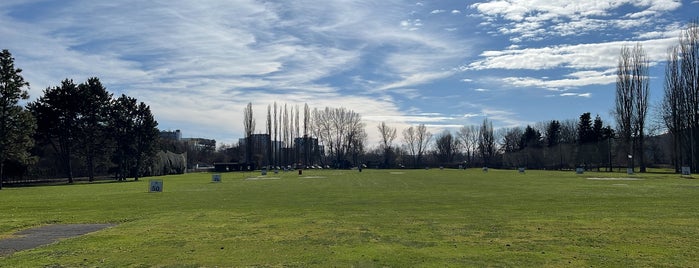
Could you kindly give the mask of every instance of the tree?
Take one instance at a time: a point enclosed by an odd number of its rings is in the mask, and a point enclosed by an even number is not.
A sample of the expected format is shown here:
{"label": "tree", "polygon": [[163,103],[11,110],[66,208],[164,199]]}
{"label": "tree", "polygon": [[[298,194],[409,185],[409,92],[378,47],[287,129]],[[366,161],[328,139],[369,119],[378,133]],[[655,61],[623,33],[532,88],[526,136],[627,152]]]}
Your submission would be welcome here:
{"label": "tree", "polygon": [[[267,127],[268,145],[269,145],[267,149],[267,164],[268,166],[273,164],[273,146],[276,150],[276,146],[274,146],[272,136],[272,124],[271,105],[268,105],[267,110],[267,117],[266,121]],[[276,142],[276,138],[275,136],[274,142]]]}
{"label": "tree", "polygon": [[466,158],[467,164],[471,164],[473,161],[477,146],[478,138],[478,127],[474,125],[464,126],[460,128],[457,134],[461,144],[466,154]]}
{"label": "tree", "polygon": [[646,54],[641,45],[637,44],[632,50],[626,46],[622,47],[620,54],[617,68],[615,114],[621,137],[629,156],[628,168],[633,169],[634,163],[632,158],[636,148],[636,142],[638,146],[638,156],[641,172],[645,172],[645,163],[643,153],[645,118],[647,113],[649,89],[648,82],[648,71],[649,65]]}
{"label": "tree", "polygon": [[384,162],[383,166],[386,168],[390,168],[392,164],[391,165],[391,161],[395,153],[393,149],[393,142],[397,136],[397,128],[389,127],[385,122],[381,122],[377,127],[379,131],[381,139],[380,147],[383,152],[383,162]]}
{"label": "tree", "polygon": [[303,161],[304,165],[308,165],[311,161],[311,148],[312,140],[310,136],[311,132],[309,130],[311,127],[311,110],[306,102],[304,105],[304,119],[303,126],[304,130],[303,139],[303,153],[304,157]]}
{"label": "tree", "polygon": [[528,125],[527,126],[521,136],[519,143],[521,149],[528,148],[537,148],[541,147],[542,143],[542,137],[541,133],[537,130]]}
{"label": "tree", "polygon": [[37,133],[41,141],[50,144],[57,153],[67,177],[69,183],[73,183],[73,174],[72,163],[73,153],[77,143],[77,136],[81,134],[78,125],[78,119],[80,114],[81,100],[81,96],[75,83],[71,79],[66,79],[61,82],[61,86],[47,88],[42,96],[27,106],[37,120]]}
{"label": "tree", "polygon": [[415,132],[415,126],[411,126],[403,130],[402,135],[403,133],[403,140],[408,152],[409,153],[412,160],[412,164],[415,169],[417,166],[416,160],[417,150],[417,136]]}
{"label": "tree", "polygon": [[680,167],[685,165],[684,148],[685,131],[687,128],[687,124],[685,107],[685,96],[683,90],[678,51],[678,47],[673,47],[668,52],[667,63],[665,69],[664,94],[663,100],[661,104],[661,111],[663,120],[667,129],[672,136],[673,158],[673,162],[676,172],[680,172]]}
{"label": "tree", "polygon": [[142,102],[137,105],[133,135],[132,137],[135,139],[136,149],[134,159],[135,157],[135,171],[134,178],[136,180],[147,171],[147,167],[152,166],[151,163],[157,151],[156,150],[160,132],[157,128],[158,124],[151,111],[149,106]]}
{"label": "tree", "polygon": [[326,147],[330,156],[333,160],[336,167],[348,167],[349,161],[348,156],[352,156],[352,160],[357,164],[359,154],[363,149],[363,145],[367,135],[364,131],[364,125],[359,114],[351,110],[344,108],[334,108],[326,107],[322,110],[315,109],[313,113],[313,122],[315,125],[316,136]]}
{"label": "tree", "polygon": [[546,145],[550,148],[555,146],[559,144],[561,139],[560,134],[561,136],[561,126],[560,122],[556,120],[551,120],[553,121],[550,121],[546,128]]}
{"label": "tree", "polygon": [[492,122],[485,118],[481,126],[479,131],[478,150],[483,162],[486,167],[491,164],[491,161],[496,152],[494,132]]}
{"label": "tree", "polygon": [[113,101],[113,107],[111,112],[109,129],[115,142],[115,150],[113,158],[117,166],[117,179],[121,180],[125,180],[127,176],[132,176],[137,180],[146,170],[147,165],[155,155],[158,142],[159,132],[157,128],[157,124],[150,110],[149,106],[142,102],[138,104],[137,99],[123,95]]}
{"label": "tree", "polygon": [[109,136],[107,133],[107,126],[109,119],[109,110],[111,107],[112,94],[108,93],[106,89],[96,77],[91,77],[84,83],[78,84],[78,95],[79,103],[76,121],[76,149],[78,153],[85,157],[89,180],[93,182],[95,174],[95,167],[97,159],[107,154]]}
{"label": "tree", "polygon": [[511,153],[516,152],[522,149],[522,142],[523,132],[520,127],[515,127],[513,128],[503,128],[499,130],[499,135],[501,138],[502,144],[501,142],[502,150],[506,153]]}
{"label": "tree", "polygon": [[634,88],[634,114],[633,121],[637,139],[638,147],[637,154],[639,161],[639,172],[646,172],[645,153],[645,123],[648,110],[648,100],[650,92],[649,87],[649,61],[645,52],[640,44],[633,49],[633,69]]}
{"label": "tree", "polygon": [[578,135],[577,141],[580,145],[598,141],[595,131],[593,129],[593,125],[590,113],[589,113],[584,113],[580,116],[580,120],[578,124],[577,131]]}
{"label": "tree", "polygon": [[243,124],[244,122],[245,140],[245,160],[248,165],[252,163],[253,145],[252,136],[255,130],[255,121],[253,113],[252,103],[248,103],[244,111],[244,117]]}
{"label": "tree", "polygon": [[432,137],[432,134],[429,132],[424,124],[421,124],[417,126],[412,126],[408,128],[403,130],[403,138],[409,151],[413,158],[414,167],[419,167],[422,163],[422,158],[428,144]]}
{"label": "tree", "polygon": [[448,164],[453,162],[454,158],[458,152],[459,142],[448,130],[444,130],[444,132],[436,138],[435,143],[435,150],[437,158],[441,164]]}
{"label": "tree", "polygon": [[679,171],[680,165],[690,165],[694,171],[699,170],[697,143],[699,136],[699,21],[694,21],[683,31],[679,39],[679,45],[668,51],[668,58],[665,73],[665,86],[662,108],[662,116],[669,131],[673,137],[673,153],[676,170]]}
{"label": "tree", "polygon": [[5,162],[9,160],[14,160],[24,163],[30,158],[28,150],[33,144],[32,136],[36,126],[34,119],[28,111],[18,105],[20,100],[25,100],[29,98],[28,92],[24,88],[29,86],[29,83],[24,81],[21,75],[22,69],[14,67],[14,59],[8,50],[3,50],[0,53],[0,163],[0,189],[2,189],[2,184],[5,174]]}

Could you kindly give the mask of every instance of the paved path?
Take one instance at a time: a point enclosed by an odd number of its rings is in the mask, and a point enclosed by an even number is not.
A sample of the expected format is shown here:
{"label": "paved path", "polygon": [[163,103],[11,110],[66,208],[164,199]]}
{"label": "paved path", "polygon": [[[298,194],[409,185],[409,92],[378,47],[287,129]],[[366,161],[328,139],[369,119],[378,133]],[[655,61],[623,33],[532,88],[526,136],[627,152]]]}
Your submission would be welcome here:
{"label": "paved path", "polygon": [[50,244],[62,239],[74,237],[101,230],[110,227],[115,226],[115,224],[53,224],[25,230],[13,234],[10,238],[0,240],[0,257],[10,255],[17,251],[29,249],[44,245]]}

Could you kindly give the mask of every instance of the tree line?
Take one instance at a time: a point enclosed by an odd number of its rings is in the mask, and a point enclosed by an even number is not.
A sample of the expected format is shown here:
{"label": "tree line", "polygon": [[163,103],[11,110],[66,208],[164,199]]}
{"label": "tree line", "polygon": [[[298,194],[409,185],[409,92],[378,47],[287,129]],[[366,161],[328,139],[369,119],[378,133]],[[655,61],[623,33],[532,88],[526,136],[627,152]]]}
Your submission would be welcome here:
{"label": "tree line", "polygon": [[82,83],[77,84],[71,79],[65,79],[57,86],[46,88],[39,98],[23,106],[19,103],[29,98],[27,90],[30,84],[22,79],[22,69],[14,67],[14,59],[8,50],[3,50],[0,55],[0,150],[0,185],[8,177],[21,177],[28,176],[41,178],[64,177],[70,183],[74,182],[76,166],[81,170],[80,175],[85,176],[91,181],[98,175],[113,174],[118,180],[124,180],[128,177],[138,178],[153,173],[152,164],[156,153],[159,131],[155,120],[149,106],[131,97],[124,95],[114,98],[101,83],[98,78],[93,77]]}
{"label": "tree line", "polygon": [[[479,125],[464,126],[453,134],[447,129],[435,136],[423,124],[411,126],[403,130],[401,140],[397,141],[399,134],[396,128],[382,122],[376,127],[381,141],[374,149],[365,151],[366,135],[360,116],[353,111],[342,108],[315,109],[310,114],[306,104],[304,115],[304,137],[312,136],[317,138],[326,149],[318,162],[340,167],[367,165],[389,168],[402,167],[446,166],[463,166],[525,167],[551,169],[569,169],[579,167],[611,170],[615,167],[634,170],[637,164],[640,172],[645,172],[648,164],[672,164],[678,172],[681,166],[691,166],[693,171],[699,169],[699,54],[699,28],[696,21],[690,23],[679,38],[679,45],[669,49],[666,72],[664,99],[658,106],[668,135],[649,136],[647,122],[649,110],[649,60],[640,43],[633,47],[623,46],[620,51],[617,67],[615,106],[612,113],[617,127],[604,123],[598,114],[593,120],[591,113],[584,113],[576,120],[542,122],[532,126],[499,129],[495,131],[487,118]],[[266,120],[270,143],[277,140],[277,104],[273,108],[275,121]],[[245,114],[246,140],[254,133],[251,102]],[[285,125],[280,129],[295,128],[298,137],[298,125],[290,126]],[[289,159],[292,164],[299,159]],[[278,163],[270,159],[266,163]],[[291,141],[285,139],[288,147]]]}
{"label": "tree line", "polygon": [[668,49],[667,56],[667,63],[665,69],[664,92],[663,100],[660,106],[661,116],[672,138],[672,158],[674,166],[677,171],[683,166],[688,166],[694,171],[699,170],[699,150],[698,146],[699,136],[699,21],[695,21],[681,33],[678,44]]}
{"label": "tree line", "polygon": [[[288,104],[280,105],[276,103],[267,106],[265,134],[257,137],[263,137],[267,140],[262,144],[255,138],[255,121],[252,103],[248,103],[245,109],[243,118],[245,137],[242,144],[245,162],[259,166],[330,166],[340,168],[345,168],[359,163],[366,143],[367,136],[364,125],[359,114],[346,108],[336,108],[326,107],[322,109],[314,108],[312,111],[306,103],[302,112],[299,106],[292,107]],[[303,122],[300,121],[303,112]]]}

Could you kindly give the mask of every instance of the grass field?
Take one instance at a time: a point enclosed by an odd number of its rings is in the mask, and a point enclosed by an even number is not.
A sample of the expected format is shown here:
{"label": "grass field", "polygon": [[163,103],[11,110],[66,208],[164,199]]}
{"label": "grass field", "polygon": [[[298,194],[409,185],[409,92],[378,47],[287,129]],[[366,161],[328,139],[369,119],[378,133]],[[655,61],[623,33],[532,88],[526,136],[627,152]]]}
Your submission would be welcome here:
{"label": "grass field", "polygon": [[307,170],[301,177],[295,172],[275,174],[259,177],[259,173],[223,173],[221,183],[211,183],[211,174],[203,173],[164,177],[164,193],[148,193],[148,178],[138,182],[117,182],[2,189],[0,195],[0,239],[25,228],[54,223],[118,223],[116,227],[0,258],[0,267],[95,267],[209,267],[213,266],[278,267],[379,267],[462,266],[573,267],[585,266],[604,267],[691,267],[699,262],[699,181],[672,174],[641,174],[629,176],[640,180],[590,179],[607,177],[628,178],[624,173],[586,173],[581,175],[570,172],[492,170],[487,173],[477,170],[365,170],[360,172],[349,170]]}

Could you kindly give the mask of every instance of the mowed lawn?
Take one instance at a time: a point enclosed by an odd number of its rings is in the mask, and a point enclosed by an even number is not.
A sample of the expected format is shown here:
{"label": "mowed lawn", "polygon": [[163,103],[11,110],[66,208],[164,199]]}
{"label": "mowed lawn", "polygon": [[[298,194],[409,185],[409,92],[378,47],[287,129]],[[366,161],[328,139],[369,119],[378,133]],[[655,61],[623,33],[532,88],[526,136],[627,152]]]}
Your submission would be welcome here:
{"label": "mowed lawn", "polygon": [[[135,182],[5,188],[0,191],[0,238],[30,227],[56,223],[118,223],[115,227],[0,258],[0,267],[97,267],[232,267],[327,267],[514,266],[519,267],[606,266],[623,267],[664,266],[689,267],[699,263],[699,181],[672,174],[636,174],[586,172],[581,175],[573,172],[492,170],[486,174],[480,170],[365,170],[361,172],[354,170],[307,170],[300,176],[295,172],[272,174],[262,177],[257,173],[222,173],[222,183],[211,183],[211,174],[202,173],[162,177],[164,193],[148,193],[148,178]],[[639,180],[590,180],[599,177],[634,178]]]}

